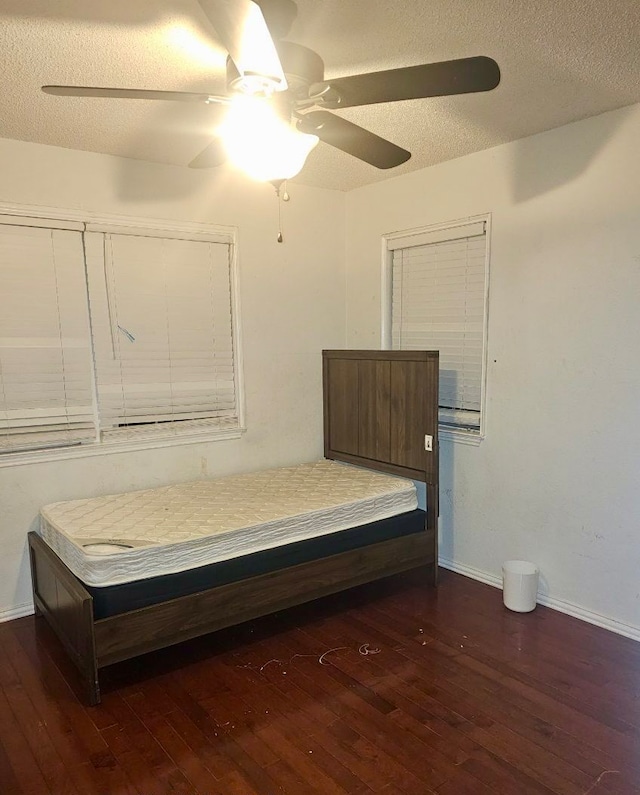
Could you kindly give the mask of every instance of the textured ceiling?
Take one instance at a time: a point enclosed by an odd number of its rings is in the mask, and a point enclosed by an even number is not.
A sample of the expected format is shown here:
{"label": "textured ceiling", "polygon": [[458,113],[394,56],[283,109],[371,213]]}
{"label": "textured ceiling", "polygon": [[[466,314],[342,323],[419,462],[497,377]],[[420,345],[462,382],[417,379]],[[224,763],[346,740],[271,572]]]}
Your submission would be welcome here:
{"label": "textured ceiling", "polygon": [[[343,110],[340,114],[411,151],[413,156],[405,165],[383,172],[320,143],[296,181],[310,185],[345,190],[417,169],[640,101],[640,0],[386,0],[298,0],[298,16],[288,37],[318,51],[325,60],[327,77],[483,54],[493,57],[501,66],[502,82],[495,91],[482,94],[410,101]],[[224,54],[195,0],[0,0],[0,136],[184,166],[210,141],[220,108],[174,103],[56,97],[43,94],[39,87],[46,83],[224,92]],[[210,171],[213,177],[227,167]]]}

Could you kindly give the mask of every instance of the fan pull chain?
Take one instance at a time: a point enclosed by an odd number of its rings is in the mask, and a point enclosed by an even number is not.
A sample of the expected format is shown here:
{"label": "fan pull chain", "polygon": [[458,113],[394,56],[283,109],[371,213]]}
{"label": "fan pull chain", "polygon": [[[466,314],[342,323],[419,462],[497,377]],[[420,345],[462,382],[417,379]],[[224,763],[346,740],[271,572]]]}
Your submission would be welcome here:
{"label": "fan pull chain", "polygon": [[277,243],[283,243],[282,226],[282,204],[281,197],[279,189],[277,193],[278,207],[278,228]]}
{"label": "fan pull chain", "polygon": [[[278,228],[277,243],[283,243],[284,241],[282,230],[282,201],[287,202],[291,199],[286,188],[286,181],[272,181],[275,190],[278,203]],[[284,183],[284,190],[281,194],[281,188]]]}

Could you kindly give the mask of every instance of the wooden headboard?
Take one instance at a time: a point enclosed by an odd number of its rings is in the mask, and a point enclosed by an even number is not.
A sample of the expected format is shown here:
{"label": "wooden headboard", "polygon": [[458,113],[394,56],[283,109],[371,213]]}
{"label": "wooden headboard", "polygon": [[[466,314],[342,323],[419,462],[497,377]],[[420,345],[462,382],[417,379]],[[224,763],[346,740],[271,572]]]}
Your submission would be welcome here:
{"label": "wooden headboard", "polygon": [[[323,355],[324,457],[379,470],[425,482],[427,486],[427,526],[435,529],[438,512],[438,379],[439,355],[437,351],[324,350]],[[425,440],[431,437],[431,450],[427,450]]]}

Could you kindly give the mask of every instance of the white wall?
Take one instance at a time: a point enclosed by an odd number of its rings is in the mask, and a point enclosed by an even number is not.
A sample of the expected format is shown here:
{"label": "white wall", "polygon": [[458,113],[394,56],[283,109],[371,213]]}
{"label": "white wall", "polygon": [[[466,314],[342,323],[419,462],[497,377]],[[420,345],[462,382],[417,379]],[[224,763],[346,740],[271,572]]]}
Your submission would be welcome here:
{"label": "white wall", "polygon": [[343,347],[345,334],[344,193],[290,185],[291,201],[283,206],[284,244],[277,244],[277,202],[272,188],[225,177],[216,180],[214,172],[185,169],[0,139],[0,201],[238,226],[247,432],[241,439],[47,463],[0,468],[0,619],[23,613],[31,605],[25,534],[34,528],[40,506],[55,501],[130,490],[229,472],[247,471],[309,460],[322,456],[321,348]]}
{"label": "white wall", "polygon": [[441,453],[441,556],[449,565],[495,583],[503,560],[521,557],[539,563],[548,600],[556,606],[640,638],[640,157],[640,106],[634,106],[351,192],[347,197],[347,346],[373,348],[380,346],[380,238],[383,233],[492,212],[488,377],[487,436],[478,448],[444,441]]}

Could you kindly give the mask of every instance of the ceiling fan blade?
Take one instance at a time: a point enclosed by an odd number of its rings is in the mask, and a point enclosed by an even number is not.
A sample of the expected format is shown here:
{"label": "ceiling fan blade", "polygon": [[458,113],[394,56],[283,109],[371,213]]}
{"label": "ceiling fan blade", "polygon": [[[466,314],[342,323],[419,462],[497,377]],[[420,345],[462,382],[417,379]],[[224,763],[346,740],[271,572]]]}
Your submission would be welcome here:
{"label": "ceiling fan blade", "polygon": [[204,168],[212,168],[222,165],[226,160],[226,153],[221,139],[215,139],[189,163],[189,168],[199,169]]}
{"label": "ceiling fan blade", "polygon": [[49,94],[61,96],[134,99],[191,102],[202,102],[210,104],[219,103],[226,104],[230,101],[228,97],[212,95],[205,93],[135,89],[65,86],[48,85],[42,87],[42,91]]}
{"label": "ceiling fan blade", "polygon": [[399,165],[405,162],[411,157],[411,153],[363,128],[343,118],[334,115],[326,111],[319,110],[307,113],[300,117],[297,123],[298,129],[302,132],[316,135],[324,142],[380,169],[388,169]]}
{"label": "ceiling fan blade", "polygon": [[327,108],[338,108],[414,99],[487,91],[496,87],[500,81],[500,69],[493,59],[483,56],[473,57],[350,76],[313,84],[309,90],[310,96],[321,96],[319,104]]}
{"label": "ceiling fan blade", "polygon": [[297,15],[297,6],[294,0],[254,0],[260,7],[272,37],[276,41],[286,38],[289,33]]}
{"label": "ceiling fan blade", "polygon": [[288,86],[275,45],[260,6],[252,0],[197,0],[229,54],[231,59],[241,76],[259,76],[270,80],[277,91],[286,90]]}

